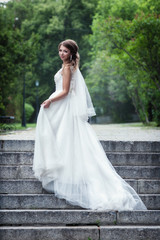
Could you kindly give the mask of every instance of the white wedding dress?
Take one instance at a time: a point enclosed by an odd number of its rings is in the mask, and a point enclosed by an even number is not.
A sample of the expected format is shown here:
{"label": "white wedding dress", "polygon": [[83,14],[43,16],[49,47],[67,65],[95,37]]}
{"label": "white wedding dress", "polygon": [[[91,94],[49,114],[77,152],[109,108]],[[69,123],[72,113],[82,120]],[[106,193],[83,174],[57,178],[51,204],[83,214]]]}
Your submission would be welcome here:
{"label": "white wedding dress", "polygon": [[[62,99],[52,103],[48,109],[41,106],[37,122],[34,157],[33,164],[33,170],[36,178],[37,178],[42,182],[43,188],[50,192],[54,193],[57,197],[65,199],[71,204],[80,206],[84,208],[96,210],[146,210],[145,206],[134,189],[119,176],[109,161],[96,135],[87,121],[86,117],[79,113],[81,110],[81,106],[76,98],[79,93],[80,89],[78,89],[78,81],[83,78],[78,68],[77,70],[72,73],[70,88],[68,95]],[[55,77],[56,91],[49,97],[51,98],[62,91],[63,78],[61,74],[62,68],[56,73]],[[83,104],[84,99],[81,99],[81,104]]]}

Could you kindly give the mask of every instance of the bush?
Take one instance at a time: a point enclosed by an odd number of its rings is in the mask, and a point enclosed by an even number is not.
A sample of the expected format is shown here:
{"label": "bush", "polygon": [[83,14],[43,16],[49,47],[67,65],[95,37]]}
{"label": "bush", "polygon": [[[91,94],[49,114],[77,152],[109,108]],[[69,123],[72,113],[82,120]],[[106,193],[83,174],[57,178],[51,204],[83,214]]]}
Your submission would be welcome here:
{"label": "bush", "polygon": [[25,103],[25,107],[26,117],[26,121],[29,122],[34,111],[34,109],[31,104]]}

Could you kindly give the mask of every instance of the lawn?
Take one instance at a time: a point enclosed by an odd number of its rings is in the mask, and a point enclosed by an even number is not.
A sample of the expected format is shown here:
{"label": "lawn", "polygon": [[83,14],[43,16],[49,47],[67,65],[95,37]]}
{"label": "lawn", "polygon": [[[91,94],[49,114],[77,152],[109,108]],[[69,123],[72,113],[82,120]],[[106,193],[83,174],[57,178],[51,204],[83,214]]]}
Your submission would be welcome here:
{"label": "lawn", "polygon": [[24,130],[30,128],[34,128],[36,127],[36,123],[27,123],[26,127],[22,127],[21,123],[13,123],[11,124],[0,124],[0,134],[9,133],[7,132],[13,131]]}

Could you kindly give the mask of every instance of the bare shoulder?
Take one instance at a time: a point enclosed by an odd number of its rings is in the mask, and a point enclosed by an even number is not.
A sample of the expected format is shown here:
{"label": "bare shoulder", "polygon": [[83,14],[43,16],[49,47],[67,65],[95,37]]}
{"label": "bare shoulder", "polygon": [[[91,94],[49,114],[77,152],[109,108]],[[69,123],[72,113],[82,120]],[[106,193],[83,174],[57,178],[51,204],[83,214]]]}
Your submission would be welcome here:
{"label": "bare shoulder", "polygon": [[70,75],[71,74],[71,70],[69,65],[66,65],[63,69],[63,75]]}

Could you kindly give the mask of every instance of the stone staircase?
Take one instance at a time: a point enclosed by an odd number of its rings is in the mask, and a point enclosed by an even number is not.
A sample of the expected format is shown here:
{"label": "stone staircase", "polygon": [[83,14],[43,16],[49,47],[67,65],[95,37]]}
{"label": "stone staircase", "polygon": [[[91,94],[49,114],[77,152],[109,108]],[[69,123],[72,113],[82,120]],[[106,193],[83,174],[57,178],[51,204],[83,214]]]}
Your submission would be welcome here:
{"label": "stone staircase", "polygon": [[94,211],[83,209],[79,207],[71,206],[61,199],[57,199],[54,195],[46,192],[42,189],[41,183],[34,178],[32,170],[32,161],[33,157],[34,141],[30,140],[1,140],[0,143],[1,150],[0,155],[0,214],[0,239],[3,240],[92,240],[156,240],[160,239],[160,142],[145,142],[103,141],[101,143],[110,161],[115,167],[117,171],[136,191],[141,197],[143,201],[149,210],[147,211],[124,211],[120,212],[114,211]]}

